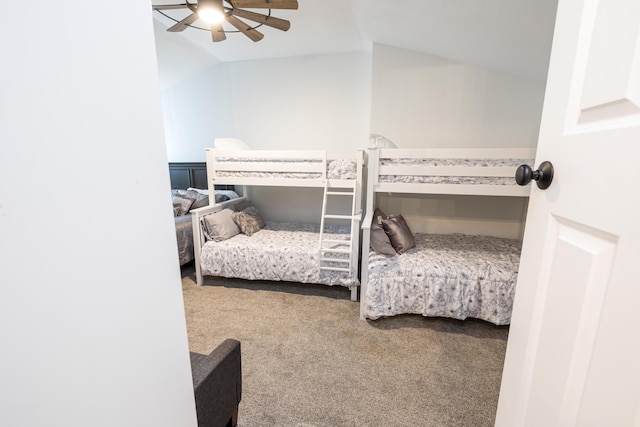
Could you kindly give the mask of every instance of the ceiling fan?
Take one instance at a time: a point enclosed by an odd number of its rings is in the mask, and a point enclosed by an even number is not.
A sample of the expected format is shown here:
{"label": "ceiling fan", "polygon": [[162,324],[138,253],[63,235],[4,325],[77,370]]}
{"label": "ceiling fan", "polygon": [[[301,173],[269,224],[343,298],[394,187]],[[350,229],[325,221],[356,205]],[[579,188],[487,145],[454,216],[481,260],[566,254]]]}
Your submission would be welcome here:
{"label": "ceiling fan", "polygon": [[[259,41],[265,36],[255,28],[265,25],[287,32],[290,27],[290,21],[271,16],[271,9],[298,9],[298,0],[197,0],[197,3],[191,3],[187,0],[184,4],[152,5],[152,9],[157,11],[177,23],[169,28],[168,32],[180,32],[193,25],[199,18],[208,23],[210,29],[213,43],[225,40],[227,32],[241,32],[254,42]],[[161,11],[172,9],[189,9],[192,13],[182,20],[174,19]],[[237,29],[237,31],[225,31],[222,25],[225,21]],[[247,9],[268,9],[268,13],[264,14],[246,10]],[[251,25],[240,19],[241,18],[258,23]]]}

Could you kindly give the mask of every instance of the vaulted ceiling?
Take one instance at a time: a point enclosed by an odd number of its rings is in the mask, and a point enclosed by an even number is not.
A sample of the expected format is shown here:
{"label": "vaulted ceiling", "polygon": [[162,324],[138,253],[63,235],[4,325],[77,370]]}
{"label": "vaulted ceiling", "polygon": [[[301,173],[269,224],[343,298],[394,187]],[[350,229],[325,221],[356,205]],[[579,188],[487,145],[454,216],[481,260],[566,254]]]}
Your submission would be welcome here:
{"label": "vaulted ceiling", "polygon": [[[161,82],[165,86],[183,77],[220,62],[320,54],[370,51],[374,42],[476,65],[538,81],[545,81],[554,27],[557,0],[298,0],[299,10],[273,10],[271,15],[291,21],[291,28],[286,32],[264,26],[259,29],[265,36],[260,42],[253,42],[241,33],[230,33],[224,42],[213,43],[209,32],[192,28],[179,33],[170,33],[165,30],[175,22],[153,11]],[[188,11],[178,10],[171,14],[178,19],[185,17]],[[153,0],[153,4],[172,4],[180,1]]]}

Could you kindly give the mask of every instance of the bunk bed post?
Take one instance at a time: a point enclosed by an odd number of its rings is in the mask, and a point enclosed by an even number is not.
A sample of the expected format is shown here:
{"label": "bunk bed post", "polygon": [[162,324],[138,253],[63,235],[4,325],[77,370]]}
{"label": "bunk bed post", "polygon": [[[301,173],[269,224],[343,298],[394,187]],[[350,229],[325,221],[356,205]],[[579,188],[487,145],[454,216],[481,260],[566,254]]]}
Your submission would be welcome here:
{"label": "bunk bed post", "polygon": [[327,160],[327,151],[323,149],[322,154],[322,180],[326,183],[328,180],[328,174],[327,165],[328,167]]}
{"label": "bunk bed post", "polygon": [[379,151],[376,147],[368,150],[367,163],[367,183],[366,202],[365,215],[361,227],[362,231],[361,262],[360,297],[360,319],[365,320],[364,312],[365,296],[367,291],[368,271],[369,257],[370,235],[371,223],[373,219],[375,203],[375,197],[374,186],[377,181],[379,160]]}
{"label": "bunk bed post", "polygon": [[201,269],[200,260],[200,256],[201,248],[204,242],[204,238],[201,227],[201,215],[195,209],[192,213],[193,244],[194,248],[194,261],[195,267],[196,285],[203,285],[203,277]]}
{"label": "bunk bed post", "polygon": [[357,161],[356,165],[357,171],[356,170],[357,177],[360,177],[360,179],[356,179],[356,185],[357,207],[357,211],[362,211],[362,180],[364,171],[365,159],[365,155],[363,150],[357,150]]}
{"label": "bunk bed post", "polygon": [[[357,277],[358,267],[357,263],[358,259],[357,255],[359,250],[353,248],[359,248],[359,235],[360,231],[359,228],[362,211],[357,208],[357,199],[356,201],[357,194],[356,185],[354,185],[353,193],[352,208],[353,215],[351,221],[350,229],[352,246],[350,255],[350,267],[352,276]],[[358,295],[358,287],[354,285],[350,287],[351,293],[351,301],[357,301]]]}
{"label": "bunk bed post", "polygon": [[209,196],[209,200],[215,202],[215,186],[214,182],[215,178],[215,169],[213,166],[214,157],[212,149],[206,147],[205,151],[206,159],[206,170]]}
{"label": "bunk bed post", "polygon": [[365,321],[364,313],[364,309],[365,297],[367,288],[368,272],[369,255],[370,235],[370,222],[367,224],[363,224],[362,227],[363,232],[362,245],[361,279],[360,280],[360,319]]}
{"label": "bunk bed post", "polygon": [[[356,213],[353,218],[351,227],[352,241],[355,248],[351,253],[352,261],[352,274],[357,277],[358,273],[358,266],[360,247],[360,226],[363,218],[362,199],[362,182],[364,167],[364,151],[359,149],[356,153],[356,176],[360,178],[355,180],[354,189],[353,209],[351,210]],[[351,301],[358,301],[358,290],[359,286],[353,286],[351,289]]]}
{"label": "bunk bed post", "polygon": [[366,206],[365,211],[368,215],[370,211],[372,216],[373,214],[375,205],[374,198],[375,193],[374,188],[376,186],[378,179],[378,171],[380,155],[380,150],[376,148],[369,149],[367,166],[368,168],[367,185],[366,202]]}
{"label": "bunk bed post", "polygon": [[[350,227],[351,241],[351,253],[349,254],[350,260],[350,273],[353,277],[357,277],[358,267],[357,268],[359,241],[359,234],[360,232],[359,227],[362,214],[361,208],[357,198],[358,196],[358,180],[355,180],[353,187],[352,206],[352,215]],[[358,286],[354,285],[350,287],[351,293],[351,301],[358,301]]]}

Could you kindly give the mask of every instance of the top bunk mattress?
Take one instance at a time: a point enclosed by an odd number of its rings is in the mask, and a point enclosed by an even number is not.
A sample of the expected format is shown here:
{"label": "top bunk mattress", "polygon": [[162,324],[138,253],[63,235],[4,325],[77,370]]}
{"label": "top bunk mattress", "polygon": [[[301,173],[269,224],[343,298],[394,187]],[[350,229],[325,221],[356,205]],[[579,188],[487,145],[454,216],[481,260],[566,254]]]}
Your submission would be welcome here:
{"label": "top bunk mattress", "polygon": [[519,165],[526,164],[533,167],[534,161],[534,152],[530,149],[378,149],[370,151],[370,175],[375,191],[383,191],[416,193],[528,196],[529,188],[518,186],[515,181],[515,172]]}
{"label": "top bunk mattress", "polygon": [[330,186],[341,186],[352,187],[355,182],[360,180],[362,175],[363,153],[359,151],[344,153],[328,153],[323,151],[301,150],[297,151],[279,150],[249,150],[227,151],[207,149],[207,161],[208,173],[214,183],[246,185],[305,186],[323,186],[326,179]]}

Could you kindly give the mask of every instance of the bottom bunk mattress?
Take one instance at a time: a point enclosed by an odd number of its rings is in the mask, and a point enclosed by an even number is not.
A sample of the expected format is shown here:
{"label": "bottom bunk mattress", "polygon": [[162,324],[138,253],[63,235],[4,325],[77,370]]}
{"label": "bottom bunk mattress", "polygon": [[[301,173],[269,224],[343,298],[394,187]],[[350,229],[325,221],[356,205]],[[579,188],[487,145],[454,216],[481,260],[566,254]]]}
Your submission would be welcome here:
{"label": "bottom bunk mattress", "polygon": [[[201,269],[203,275],[252,280],[285,281],[333,285],[339,285],[349,287],[359,284],[358,278],[343,272],[319,270],[319,225],[292,223],[266,222],[266,226],[250,236],[239,234],[229,239],[218,242],[209,241],[204,244],[201,250]],[[349,227],[343,226],[325,225],[324,239],[337,240],[345,240],[345,243],[334,243],[325,247],[348,249]],[[349,254],[343,253],[331,257],[348,259]]]}
{"label": "bottom bunk mattress", "polygon": [[484,236],[472,236],[460,234],[437,235],[429,234],[415,234],[416,246],[403,254],[389,257],[370,250],[369,259],[367,287],[364,304],[364,316],[370,319],[401,314],[418,314],[453,318],[462,320],[468,317],[482,319],[497,325],[505,325],[510,323],[520,257],[521,242],[517,240]]}

